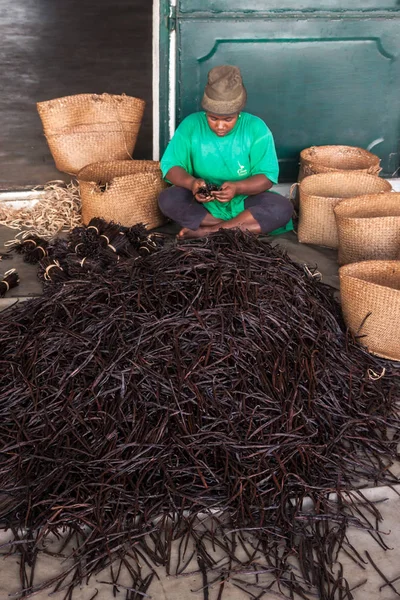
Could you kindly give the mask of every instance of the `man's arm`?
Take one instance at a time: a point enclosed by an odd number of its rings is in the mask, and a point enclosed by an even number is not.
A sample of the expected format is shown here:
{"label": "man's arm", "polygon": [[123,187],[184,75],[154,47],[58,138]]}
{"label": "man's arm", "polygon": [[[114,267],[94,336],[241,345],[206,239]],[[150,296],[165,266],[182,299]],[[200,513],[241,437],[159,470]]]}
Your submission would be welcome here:
{"label": "man's arm", "polygon": [[263,174],[259,174],[248,178],[241,181],[235,182],[236,190],[236,195],[255,195],[262,192],[269,190],[274,184]]}
{"label": "man's arm", "polygon": [[197,201],[204,203],[213,199],[213,198],[200,195],[197,193],[199,188],[207,185],[203,179],[198,179],[188,173],[181,167],[174,166],[168,171],[166,175],[166,179],[174,185],[190,190]]}

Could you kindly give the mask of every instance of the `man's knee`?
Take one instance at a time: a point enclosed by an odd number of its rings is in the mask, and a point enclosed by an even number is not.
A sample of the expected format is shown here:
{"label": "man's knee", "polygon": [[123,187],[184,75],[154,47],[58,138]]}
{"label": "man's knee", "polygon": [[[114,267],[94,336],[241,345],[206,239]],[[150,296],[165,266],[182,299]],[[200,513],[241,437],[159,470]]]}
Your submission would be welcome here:
{"label": "man's knee", "polygon": [[173,206],[174,201],[173,197],[173,193],[171,193],[172,188],[168,188],[164,190],[163,190],[159,196],[158,200],[158,204],[161,211],[164,215],[169,216],[170,209],[174,207]]}
{"label": "man's knee", "polygon": [[294,210],[292,202],[284,196],[280,196],[279,198],[279,202],[277,204],[277,209],[280,213],[282,215],[282,219],[284,219],[284,223],[288,222],[292,216]]}
{"label": "man's knee", "polygon": [[267,233],[287,224],[292,216],[293,212],[293,207],[291,203],[288,199],[281,195],[269,192],[267,192],[252,198],[249,203],[250,204],[249,209],[253,216],[259,222],[262,233]]}
{"label": "man's knee", "polygon": [[176,216],[184,211],[193,199],[193,197],[190,191],[184,188],[176,186],[172,186],[162,191],[158,200],[159,208],[164,215],[176,221]]}
{"label": "man's knee", "polygon": [[268,212],[286,223],[289,221],[292,216],[293,212],[293,206],[291,202],[285,197],[279,194],[273,193],[267,193],[263,195],[261,205],[266,208]]}
{"label": "man's knee", "polygon": [[173,220],[177,220],[177,216],[182,209],[182,202],[184,202],[185,191],[187,191],[182,188],[172,186],[162,191],[159,197],[158,202],[159,207],[163,215]]}

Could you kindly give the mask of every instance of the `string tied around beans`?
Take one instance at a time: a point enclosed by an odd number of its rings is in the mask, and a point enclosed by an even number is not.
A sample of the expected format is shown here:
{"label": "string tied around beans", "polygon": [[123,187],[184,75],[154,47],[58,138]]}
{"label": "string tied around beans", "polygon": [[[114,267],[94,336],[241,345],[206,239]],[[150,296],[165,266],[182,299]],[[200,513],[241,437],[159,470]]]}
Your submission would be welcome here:
{"label": "string tied around beans", "polygon": [[0,275],[0,297],[4,297],[9,290],[14,288],[19,285],[19,276],[16,269],[10,269],[3,274],[5,275]]}

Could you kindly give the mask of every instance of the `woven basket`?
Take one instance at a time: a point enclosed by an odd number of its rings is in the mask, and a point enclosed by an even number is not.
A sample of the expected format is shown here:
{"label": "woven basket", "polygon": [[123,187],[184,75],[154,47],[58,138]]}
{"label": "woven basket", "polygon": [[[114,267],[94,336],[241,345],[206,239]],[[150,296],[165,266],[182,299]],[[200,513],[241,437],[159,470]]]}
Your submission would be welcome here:
{"label": "woven basket", "polygon": [[307,177],[299,184],[300,202],[300,210],[298,230],[298,238],[301,243],[309,243],[334,248],[338,248],[338,235],[333,207],[345,198],[391,191],[391,186],[389,182],[381,178],[363,173],[343,172],[319,174]]}
{"label": "woven basket", "polygon": [[125,226],[130,226],[142,222],[149,228],[157,227],[163,223],[164,219],[158,207],[158,197],[160,193],[166,187],[158,162],[133,160],[131,161],[119,161],[101,162],[88,165],[79,172],[77,177],[79,181],[82,205],[82,220],[85,225],[94,217],[100,217],[108,221],[113,221]]}
{"label": "woven basket", "polygon": [[362,336],[359,341],[372,353],[391,360],[400,360],[400,261],[365,261],[344,266],[339,269],[341,298],[343,312],[346,323],[353,334]]}
{"label": "woven basket", "polygon": [[81,94],[38,103],[37,106],[49,147],[58,169],[71,174],[75,174],[86,165],[99,161],[130,159],[134,149],[141,124],[145,105],[143,100],[123,95],[97,94]]}
{"label": "woven basket", "polygon": [[306,177],[315,174],[341,171],[345,170],[374,175],[378,175],[381,170],[379,157],[363,149],[358,147],[339,145],[330,145],[326,146],[315,146],[302,150],[300,154],[300,168],[298,180],[300,182]]}
{"label": "woven basket", "polygon": [[341,201],[334,209],[337,227],[339,244],[339,264],[345,264],[367,260],[393,260],[397,259],[400,246],[400,193],[389,193],[380,194],[358,197]]}

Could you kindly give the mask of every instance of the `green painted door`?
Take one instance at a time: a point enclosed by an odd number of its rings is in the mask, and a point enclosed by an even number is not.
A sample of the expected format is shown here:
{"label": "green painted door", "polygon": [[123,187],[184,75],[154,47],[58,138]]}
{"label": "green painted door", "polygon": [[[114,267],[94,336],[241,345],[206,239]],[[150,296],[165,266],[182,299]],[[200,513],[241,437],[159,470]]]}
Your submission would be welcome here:
{"label": "green painted door", "polygon": [[296,179],[300,150],[311,145],[346,144],[372,148],[382,159],[383,173],[388,176],[398,172],[400,153],[400,0],[266,0],[177,0],[176,12],[169,21],[170,27],[176,29],[177,48],[176,57],[176,119],[178,124],[186,115],[199,109],[207,72],[218,64],[236,64],[241,68],[248,94],[247,110],[263,118],[274,134],[281,168],[281,182]]}

